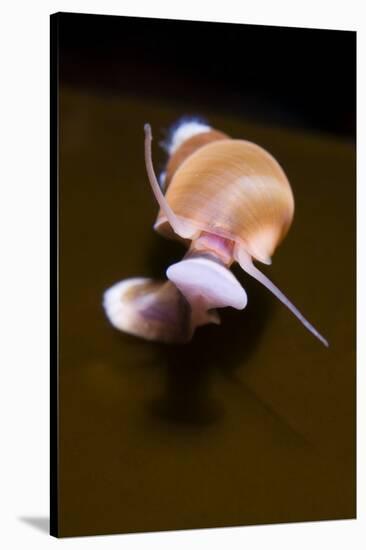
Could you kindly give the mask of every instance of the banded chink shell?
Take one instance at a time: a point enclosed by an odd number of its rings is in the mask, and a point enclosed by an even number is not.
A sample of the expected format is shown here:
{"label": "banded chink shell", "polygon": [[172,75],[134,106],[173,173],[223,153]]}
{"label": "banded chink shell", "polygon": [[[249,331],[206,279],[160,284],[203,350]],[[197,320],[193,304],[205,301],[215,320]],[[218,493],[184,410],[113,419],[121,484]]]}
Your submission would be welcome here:
{"label": "banded chink shell", "polygon": [[197,327],[209,323],[220,323],[217,308],[230,307],[243,310],[247,303],[247,293],[230,270],[232,264],[237,261],[242,269],[270,290],[325,346],[329,344],[279,289],[254,265],[253,260],[270,265],[272,256],[290,228],[294,214],[294,198],[290,184],[281,166],[271,154],[257,144],[242,139],[234,139],[200,121],[186,120],[175,127],[167,146],[168,161],[159,183],[154,171],[151,155],[152,134],[150,126],[145,124],[145,158],[148,178],[160,209],[153,228],[163,236],[181,241],[187,248],[184,259],[166,268],[167,280],[155,281],[150,279],[132,278],[118,283],[106,292],[104,298],[105,311],[112,324],[118,329],[147,339],[168,342],[186,342],[191,339]]}

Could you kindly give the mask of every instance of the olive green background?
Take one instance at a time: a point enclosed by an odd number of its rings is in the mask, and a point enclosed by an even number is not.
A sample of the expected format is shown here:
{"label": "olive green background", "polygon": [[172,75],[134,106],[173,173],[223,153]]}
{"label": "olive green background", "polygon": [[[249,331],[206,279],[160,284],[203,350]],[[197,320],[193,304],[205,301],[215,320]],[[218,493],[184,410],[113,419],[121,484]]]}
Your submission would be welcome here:
{"label": "olive green background", "polygon": [[60,93],[59,266],[60,287],[59,398],[59,535],[66,536],[352,518],[355,514],[355,144],[324,135],[308,134],[250,123],[240,118],[208,112],[211,125],[233,137],[251,140],[268,149],[280,161],[293,187],[296,208],[294,224],[266,272],[330,342],[330,349],[324,348],[267,290],[234,267],[234,272],[248,292],[246,311],[222,310],[222,325],[200,328],[189,346],[169,346],[151,343],[117,332],[107,321],[102,308],[103,291],[120,279],[135,276],[163,277],[166,267],[185,253],[180,244],[164,240],[151,229],[158,209],[146,178],[143,155],[143,123],[150,122],[154,131],[153,156],[157,171],[164,166],[165,155],[158,145],[166,128],[185,112],[184,104],[97,93],[62,87]]}

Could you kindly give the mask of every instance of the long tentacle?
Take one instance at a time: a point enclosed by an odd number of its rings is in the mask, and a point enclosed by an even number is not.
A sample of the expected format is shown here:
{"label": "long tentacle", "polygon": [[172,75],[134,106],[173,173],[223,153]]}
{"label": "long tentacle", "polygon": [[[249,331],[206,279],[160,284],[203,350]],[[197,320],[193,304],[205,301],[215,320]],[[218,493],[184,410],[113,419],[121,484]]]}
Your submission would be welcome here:
{"label": "long tentacle", "polygon": [[256,279],[275,295],[302,323],[305,327],[327,347],[329,347],[329,343],[313,326],[278,288],[271,282],[269,278],[265,275],[254,265],[250,256],[242,247],[238,247],[236,254],[236,259],[244,271]]}
{"label": "long tentacle", "polygon": [[183,238],[187,238],[188,239],[192,237],[196,230],[191,225],[180,218],[173,212],[161,190],[154,171],[152,160],[151,151],[152,133],[150,124],[145,124],[144,128],[145,132],[145,160],[148,177],[155,197],[159,205],[176,234]]}

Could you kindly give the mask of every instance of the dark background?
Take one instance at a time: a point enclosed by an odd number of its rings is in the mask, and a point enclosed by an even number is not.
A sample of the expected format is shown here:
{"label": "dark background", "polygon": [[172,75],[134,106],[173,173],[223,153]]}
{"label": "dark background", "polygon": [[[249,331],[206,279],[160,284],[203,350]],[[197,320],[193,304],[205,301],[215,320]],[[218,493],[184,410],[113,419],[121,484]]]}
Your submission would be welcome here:
{"label": "dark background", "polygon": [[185,102],[186,110],[201,113],[213,108],[229,115],[243,116],[259,122],[272,123],[354,137],[356,101],[356,33],[344,31],[286,28],[263,26],[197,22],[88,15],[62,14],[60,27],[61,77],[63,83],[105,93],[138,95],[150,99],[158,98],[169,103]]}
{"label": "dark background", "polygon": [[[52,221],[52,290],[55,307],[59,282],[59,333],[54,308],[53,338],[59,337],[59,347],[52,347],[52,457],[51,528],[54,535],[65,536],[352,518],[356,517],[355,384],[355,33],[61,14],[52,17],[51,173]],[[248,294],[248,307],[241,312],[228,308],[221,311],[222,325],[201,327],[187,346],[170,346],[147,342],[114,330],[106,318],[102,306],[103,291],[121,279],[138,276],[163,278],[166,268],[185,254],[180,243],[165,240],[151,230],[158,210],[147,181],[143,155],[143,124],[150,121],[153,129],[153,161],[158,170],[167,160],[158,143],[173,122],[190,112],[207,117],[213,126],[229,135],[258,143],[273,154],[288,175],[295,197],[295,219],[287,237],[275,253],[272,266],[262,268],[331,343],[327,350],[264,288],[234,265],[233,270]]]}

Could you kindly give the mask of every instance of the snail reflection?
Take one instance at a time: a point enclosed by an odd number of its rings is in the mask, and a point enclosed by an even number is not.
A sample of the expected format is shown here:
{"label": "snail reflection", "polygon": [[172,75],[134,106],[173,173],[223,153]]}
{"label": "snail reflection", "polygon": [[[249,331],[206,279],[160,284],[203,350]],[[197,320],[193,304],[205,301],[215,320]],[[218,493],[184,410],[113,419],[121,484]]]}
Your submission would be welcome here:
{"label": "snail reflection", "polygon": [[169,156],[165,172],[160,175],[160,184],[155,175],[151,155],[151,125],[145,124],[145,159],[148,178],[160,209],[153,228],[163,236],[179,240],[188,249],[183,259],[167,268],[167,279],[162,281],[145,278],[130,278],[117,283],[105,292],[103,302],[107,317],[117,329],[146,339],[167,342],[189,342],[197,328],[208,323],[220,323],[218,309],[228,307],[243,310],[247,303],[247,293],[230,270],[234,262],[268,289],[327,347],[329,343],[309,322],[281,291],[254,265],[253,261],[270,264],[272,255],[289,230],[294,216],[294,197],[286,175],[277,161],[263,148],[249,141],[234,139],[198,120],[184,120],[173,129],[167,148]]}

